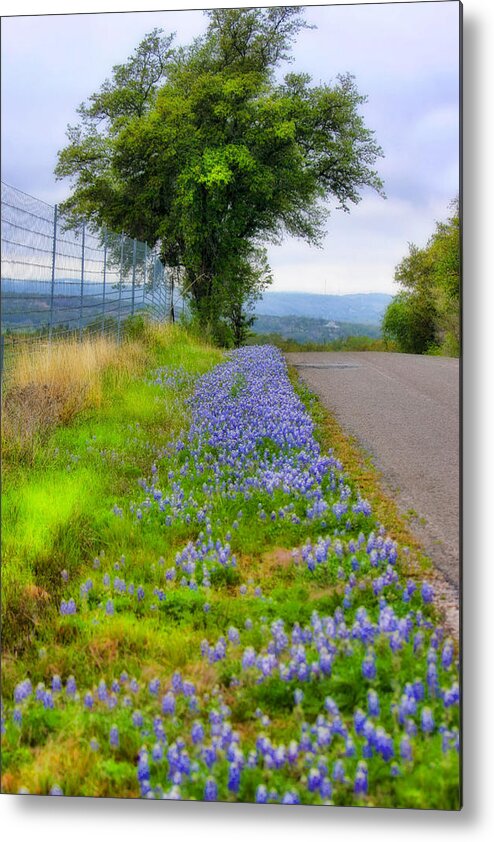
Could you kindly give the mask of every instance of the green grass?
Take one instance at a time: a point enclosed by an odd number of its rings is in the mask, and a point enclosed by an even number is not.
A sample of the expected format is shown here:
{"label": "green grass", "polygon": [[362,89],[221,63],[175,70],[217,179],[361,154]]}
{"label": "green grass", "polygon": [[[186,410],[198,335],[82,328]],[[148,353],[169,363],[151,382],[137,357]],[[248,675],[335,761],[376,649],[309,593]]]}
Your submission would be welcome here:
{"label": "green grass", "polygon": [[[127,497],[135,491],[137,480],[148,469],[158,442],[165,442],[187,424],[186,394],[152,385],[134,376],[114,378],[111,369],[105,376],[102,406],[82,412],[68,425],[53,429],[35,450],[33,461],[26,463],[7,453],[3,460],[4,476],[2,499],[3,566],[3,639],[6,653],[33,649],[32,631],[42,618],[43,632],[46,637],[47,612],[59,601],[63,585],[61,570],[67,570],[71,578],[79,576],[99,551],[118,546],[121,554],[129,549],[155,553],[161,545],[158,530],[135,541],[134,530],[113,516],[113,505],[127,505]],[[147,369],[151,371],[161,366],[182,367],[192,374],[201,374],[222,359],[222,352],[192,338],[179,327],[155,340],[146,339]]]}
{"label": "green grass", "polygon": [[[161,514],[152,509],[137,523],[128,506],[143,501],[138,479],[149,476],[151,463],[167,466],[166,444],[189,424],[188,390],[153,385],[151,373],[162,366],[200,376],[223,359],[223,354],[177,327],[164,335],[144,336],[147,375],[122,377],[106,372],[100,407],[82,411],[69,424],[50,430],[31,461],[6,460],[3,494],[3,696],[9,700],[16,685],[28,675],[34,687],[57,674],[65,680],[73,674],[80,688],[95,687],[102,678],[109,684],[124,671],[146,685],[151,678],[159,678],[164,688],[178,669],[204,693],[220,687],[236,727],[255,741],[257,707],[269,712],[277,740],[289,743],[301,717],[293,708],[293,686],[277,679],[236,689],[230,682],[239,675],[238,657],[211,666],[199,656],[202,640],[214,641],[231,626],[243,630],[248,619],[253,627],[242,632],[242,646],[263,647],[271,621],[281,618],[287,626],[308,624],[314,610],[331,615],[341,603],[342,591],[336,571],[340,565],[349,573],[349,556],[320,567],[312,573],[292,563],[290,549],[322,534],[320,525],[282,520],[259,522],[259,503],[269,512],[286,503],[280,491],[268,498],[258,493],[240,503],[200,491],[202,480],[193,474],[183,483],[186,493],[202,493],[212,506],[211,520],[226,530],[237,519],[230,542],[238,567],[213,569],[209,591],[168,586],[166,570],[187,541],[197,539],[201,526],[176,523],[166,528]],[[137,796],[135,760],[143,739],[121,706],[112,711],[99,708],[87,715],[70,699],[53,711],[29,703],[24,715],[22,732],[8,719],[3,760],[3,791],[16,792],[21,786],[42,794],[58,783],[66,795]],[[358,486],[373,505],[376,516],[365,523],[355,516],[354,533],[376,526],[376,520],[389,524],[393,535],[413,548],[402,567],[403,573],[421,575],[425,561],[392,503],[382,492],[377,475],[318,402],[292,375],[294,386],[317,423],[317,434],[324,449],[332,448],[348,469],[347,483],[354,489]],[[458,798],[453,757],[443,756],[436,736],[412,776],[390,782],[388,769],[372,765],[372,799],[381,805],[456,807]],[[360,676],[360,649],[346,660],[336,679],[306,685],[303,716],[315,719],[327,695],[332,695],[346,716],[358,705],[364,706],[367,689]],[[397,660],[389,650],[379,653],[385,668],[380,674],[378,690],[391,700],[399,691]],[[113,616],[103,610],[109,595],[102,574],[144,587],[146,595],[141,602],[127,592],[113,596]],[[253,800],[257,783],[253,770],[244,774],[239,799]],[[193,718],[180,701],[179,724],[170,723],[170,743]],[[155,710],[149,696],[140,694],[139,703],[149,730]],[[119,749],[107,750],[109,725],[117,724],[121,736]],[[60,601],[73,597],[78,605],[76,616],[60,616]],[[376,602],[369,587],[361,593],[361,604],[375,617]],[[399,666],[412,676],[424,663],[425,654]],[[334,803],[354,804],[351,787],[339,791]],[[188,797],[202,798],[202,787],[191,782]],[[79,588],[90,578],[95,582],[83,600]],[[92,738],[106,747],[104,753],[91,751]],[[283,787],[281,773],[274,771],[271,785]],[[166,588],[166,599],[161,602],[154,589]],[[400,617],[408,609],[398,601],[394,606]],[[239,584],[247,583],[247,594],[240,596]],[[336,526],[328,515],[327,533]],[[262,598],[255,594],[256,585],[262,586]],[[123,511],[124,517],[114,515],[114,507]],[[260,448],[273,448],[268,440]],[[360,558],[365,573],[366,556]],[[232,391],[241,391],[240,380]]]}

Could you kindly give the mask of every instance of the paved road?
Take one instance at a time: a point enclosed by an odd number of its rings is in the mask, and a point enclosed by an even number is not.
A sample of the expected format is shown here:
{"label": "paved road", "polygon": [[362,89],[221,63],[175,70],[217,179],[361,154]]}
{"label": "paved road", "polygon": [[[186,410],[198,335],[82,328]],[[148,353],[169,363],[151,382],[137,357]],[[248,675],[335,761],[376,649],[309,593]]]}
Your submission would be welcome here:
{"label": "paved road", "polygon": [[339,352],[287,353],[288,362],[296,366],[303,379],[317,393],[345,430],[354,436],[369,454],[403,513],[415,509],[420,519],[414,518],[411,524],[412,530],[447,581],[457,590],[459,585],[459,361],[447,358],[372,352]]}

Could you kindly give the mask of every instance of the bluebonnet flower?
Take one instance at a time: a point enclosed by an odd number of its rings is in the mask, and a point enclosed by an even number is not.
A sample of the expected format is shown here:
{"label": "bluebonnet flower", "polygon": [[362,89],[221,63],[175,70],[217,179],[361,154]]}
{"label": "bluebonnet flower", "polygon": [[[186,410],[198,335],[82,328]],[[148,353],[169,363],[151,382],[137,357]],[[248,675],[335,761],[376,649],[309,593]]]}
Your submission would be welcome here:
{"label": "bluebonnet flower", "polygon": [[412,749],[410,741],[408,735],[404,735],[401,739],[400,744],[400,752],[401,758],[405,761],[412,761]]}
{"label": "bluebonnet flower", "polygon": [[152,749],[152,757],[153,761],[158,762],[162,760],[164,751],[163,750],[163,744],[159,742],[155,743]]}
{"label": "bluebonnet flower", "polygon": [[309,792],[313,792],[317,791],[320,787],[322,782],[322,778],[321,774],[319,770],[315,768],[311,768],[308,774],[307,781],[307,787]]}
{"label": "bluebonnet flower", "polygon": [[394,753],[393,740],[380,725],[376,730],[374,740],[374,745],[377,753],[379,753],[385,761],[387,761],[394,757]]}
{"label": "bluebonnet flower", "polygon": [[160,687],[160,680],[157,678],[155,678],[150,680],[148,687],[151,695],[155,696],[159,693]]}
{"label": "bluebonnet flower", "polygon": [[227,636],[229,641],[235,645],[238,645],[240,642],[240,635],[237,629],[232,626],[230,626],[227,632]]}
{"label": "bluebonnet flower", "polygon": [[338,714],[339,712],[338,707],[334,701],[331,697],[326,697],[324,704],[324,706],[328,712],[334,716]]}
{"label": "bluebonnet flower", "polygon": [[368,791],[368,787],[367,764],[363,761],[359,761],[356,772],[354,782],[354,789],[355,795],[366,795]]}
{"label": "bluebonnet flower", "polygon": [[43,700],[43,705],[45,709],[53,709],[54,707],[54,702],[52,694],[50,690],[46,690],[44,694]]}
{"label": "bluebonnet flower", "polygon": [[229,791],[234,793],[238,793],[240,786],[240,769],[237,763],[233,763],[229,765],[228,774],[228,781],[227,783]]}
{"label": "bluebonnet flower", "polygon": [[171,683],[172,685],[172,689],[175,694],[179,694],[182,690],[183,686],[183,680],[180,672],[177,671],[173,674]]}
{"label": "bluebonnet flower", "polygon": [[441,659],[442,665],[444,669],[449,669],[452,665],[454,653],[453,643],[451,639],[447,639],[443,646]]}
{"label": "bluebonnet flower", "polygon": [[300,804],[300,798],[298,794],[292,791],[289,791],[284,794],[282,801],[282,804],[289,805],[295,805]]}
{"label": "bluebonnet flower", "polygon": [[214,801],[218,800],[218,787],[216,781],[210,777],[206,782],[204,792],[204,801]]}
{"label": "bluebonnet flower", "polygon": [[332,776],[334,781],[339,782],[344,782],[346,778],[345,773],[345,769],[343,764],[341,760],[336,760],[334,763]]}
{"label": "bluebonnet flower", "polygon": [[320,789],[320,794],[321,798],[326,799],[331,799],[333,790],[332,784],[329,778],[325,777],[321,782]]}
{"label": "bluebonnet flower", "polygon": [[66,683],[66,692],[67,696],[72,697],[70,696],[75,696],[77,689],[75,678],[73,676],[69,676]]}
{"label": "bluebonnet flower", "polygon": [[443,692],[443,700],[445,708],[458,704],[460,696],[459,686],[457,682],[454,682],[452,686],[448,689]]}
{"label": "bluebonnet flower", "polygon": [[368,712],[370,716],[379,716],[380,710],[379,698],[377,693],[374,689],[370,689],[367,694],[368,704]]}
{"label": "bluebonnet flower", "polygon": [[112,725],[110,729],[109,740],[110,746],[115,748],[119,746],[119,733],[117,725]]}
{"label": "bluebonnet flower", "polygon": [[171,715],[175,713],[175,707],[176,703],[174,694],[172,692],[168,692],[162,699],[162,704],[161,708],[163,713]]}
{"label": "bluebonnet flower", "polygon": [[423,682],[419,679],[416,679],[413,684],[412,688],[414,697],[418,702],[424,699],[425,694]]}
{"label": "bluebonnet flower", "polygon": [[427,582],[423,582],[421,591],[422,597],[424,603],[432,603],[434,595],[434,591],[431,585]]}
{"label": "bluebonnet flower", "polygon": [[364,726],[366,722],[366,715],[361,709],[357,709],[354,713],[354,726],[356,734],[360,735],[364,733]]}
{"label": "bluebonnet flower", "polygon": [[373,680],[376,676],[376,670],[375,655],[368,652],[362,662],[362,676],[368,680]]}
{"label": "bluebonnet flower", "polygon": [[431,709],[427,707],[422,709],[421,716],[421,726],[423,731],[427,734],[432,733],[435,727],[433,715]]}
{"label": "bluebonnet flower", "polygon": [[264,804],[268,802],[268,792],[266,786],[261,784],[257,787],[256,791],[255,798],[256,803]]}
{"label": "bluebonnet flower", "polygon": [[192,741],[195,745],[203,742],[204,738],[204,728],[200,720],[196,720],[192,726],[191,733]]}
{"label": "bluebonnet flower", "polygon": [[49,791],[49,795],[54,796],[63,796],[63,792],[62,788],[58,785],[53,785]]}
{"label": "bluebonnet flower", "polygon": [[61,692],[62,688],[62,684],[61,679],[59,675],[54,675],[52,678],[52,692],[57,693],[57,692]]}
{"label": "bluebonnet flower", "polygon": [[244,651],[242,660],[242,664],[243,670],[254,666],[256,659],[256,655],[255,650],[251,647],[247,647]]}

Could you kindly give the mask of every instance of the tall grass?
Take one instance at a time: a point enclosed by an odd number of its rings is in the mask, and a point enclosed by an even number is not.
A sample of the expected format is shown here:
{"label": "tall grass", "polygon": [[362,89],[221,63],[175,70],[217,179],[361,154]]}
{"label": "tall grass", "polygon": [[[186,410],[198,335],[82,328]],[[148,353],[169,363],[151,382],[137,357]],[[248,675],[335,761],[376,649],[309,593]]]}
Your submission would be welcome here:
{"label": "tall grass", "polygon": [[36,349],[25,347],[16,357],[6,379],[2,396],[2,444],[4,459],[31,456],[46,432],[59,425],[69,423],[77,414],[88,408],[96,408],[101,405],[104,380],[109,377],[116,384],[144,371],[146,360],[146,350],[142,340],[128,338],[119,345],[112,337],[98,336],[85,338],[81,343],[74,339],[60,340]]}
{"label": "tall grass", "polygon": [[185,329],[177,326],[153,324],[139,316],[126,321],[121,345],[105,337],[86,338],[83,342],[57,340],[49,347],[38,347],[35,353],[19,353],[8,372],[2,400],[2,552],[2,632],[5,663],[10,663],[8,653],[24,651],[35,633],[48,634],[63,584],[61,569],[76,577],[84,563],[103,547],[115,542],[122,546],[126,539],[134,547],[133,535],[120,535],[122,523],[113,513],[113,506],[133,492],[139,479],[149,468],[153,442],[165,442],[187,423],[186,394],[177,389],[154,386],[147,375],[160,366],[185,367],[192,373],[201,374],[222,359],[222,351],[192,338]]}

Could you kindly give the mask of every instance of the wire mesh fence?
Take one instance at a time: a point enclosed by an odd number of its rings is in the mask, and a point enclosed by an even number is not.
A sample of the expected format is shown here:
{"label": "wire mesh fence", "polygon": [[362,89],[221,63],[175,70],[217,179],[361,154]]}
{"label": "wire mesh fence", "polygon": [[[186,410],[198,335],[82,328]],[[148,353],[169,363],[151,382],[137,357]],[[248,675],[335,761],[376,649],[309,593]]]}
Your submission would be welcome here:
{"label": "wire mesh fence", "polygon": [[1,236],[2,256],[1,305],[1,369],[8,369],[20,348],[36,353],[40,346],[62,337],[80,337],[102,333],[121,339],[125,320],[130,316],[146,310],[157,321],[168,321],[173,308],[171,283],[156,251],[124,234],[104,230],[96,231],[83,220],[77,228],[69,228],[67,219],[59,209],[2,182],[1,187]]}

